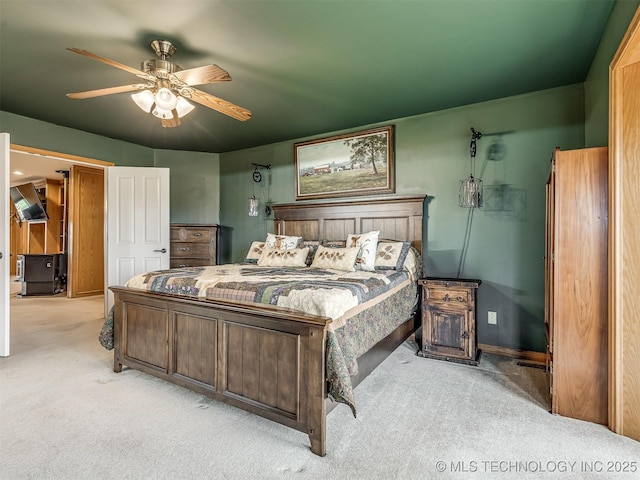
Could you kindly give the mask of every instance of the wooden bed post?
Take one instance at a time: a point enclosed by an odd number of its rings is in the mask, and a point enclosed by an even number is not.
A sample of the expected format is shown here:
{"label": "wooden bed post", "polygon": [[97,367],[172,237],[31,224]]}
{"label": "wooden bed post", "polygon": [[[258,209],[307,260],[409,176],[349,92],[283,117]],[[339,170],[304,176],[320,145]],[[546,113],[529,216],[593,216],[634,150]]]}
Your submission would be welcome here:
{"label": "wooden bed post", "polygon": [[113,369],[115,373],[121,373],[123,366],[121,362],[122,320],[122,315],[124,315],[122,301],[119,296],[116,296],[114,301],[113,312],[113,330],[114,334],[113,338],[114,346],[114,364]]}
{"label": "wooden bed post", "polygon": [[308,435],[310,440],[312,452],[320,456],[326,456],[326,423],[325,400],[327,393],[327,387],[325,371],[325,363],[326,327],[319,327],[315,326],[310,328],[309,337],[309,356],[308,360],[310,377],[308,384],[308,408],[309,430]]}

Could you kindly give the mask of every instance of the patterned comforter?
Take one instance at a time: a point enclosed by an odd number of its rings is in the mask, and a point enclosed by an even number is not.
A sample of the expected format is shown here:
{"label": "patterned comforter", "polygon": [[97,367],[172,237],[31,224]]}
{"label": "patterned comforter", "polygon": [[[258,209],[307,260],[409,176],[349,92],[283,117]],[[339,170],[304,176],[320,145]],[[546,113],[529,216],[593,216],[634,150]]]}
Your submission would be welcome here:
{"label": "patterned comforter", "polygon": [[[345,272],[336,270],[298,267],[264,267],[253,264],[229,264],[216,266],[192,267],[150,272],[135,276],[126,283],[126,287],[161,293],[184,295],[215,300],[250,302],[274,305],[331,318],[328,330],[326,354],[327,376],[329,395],[335,400],[349,405],[355,417],[356,412],[354,395],[350,377],[358,373],[357,357],[368,350],[413,314],[417,301],[416,273],[408,270],[386,270]],[[99,339],[105,348],[112,347],[112,333],[113,317],[109,315]]]}

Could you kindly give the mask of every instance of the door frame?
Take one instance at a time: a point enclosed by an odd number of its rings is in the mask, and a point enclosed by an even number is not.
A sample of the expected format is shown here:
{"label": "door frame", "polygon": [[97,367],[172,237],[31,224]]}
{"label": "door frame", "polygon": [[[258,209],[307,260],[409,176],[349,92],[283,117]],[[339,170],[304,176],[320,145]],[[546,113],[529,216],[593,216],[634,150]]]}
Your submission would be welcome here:
{"label": "door frame", "polygon": [[[8,150],[8,156],[6,164],[7,182],[9,185],[10,157],[12,151],[28,154],[50,157],[54,159],[69,161],[70,163],[86,165],[96,168],[105,168],[115,165],[115,163],[84,157],[15,144],[11,144],[9,139]],[[10,334],[10,301],[6,301],[5,315],[0,316],[0,328],[4,335],[0,335],[3,345],[0,345],[0,356],[9,356]],[[2,207],[4,203],[0,202],[0,208],[4,213],[4,219],[2,220],[8,228],[9,217],[8,194],[7,198],[6,208]],[[9,259],[6,257],[6,261],[1,263],[7,267],[0,272],[5,282],[9,283]],[[73,255],[69,251],[68,264],[68,269],[74,260]],[[8,287],[0,294],[8,296]],[[8,241],[8,229],[7,227],[7,249],[9,249]]]}
{"label": "door frame", "polygon": [[7,133],[0,133],[0,174],[1,190],[6,193],[0,199],[0,209],[3,213],[3,217],[0,221],[1,228],[0,229],[0,252],[4,256],[0,261],[0,297],[0,357],[4,357],[9,356],[10,352],[10,294],[9,296],[10,272],[9,266],[10,258],[9,215],[10,211],[9,205],[10,147],[10,135]]}
{"label": "door frame", "polygon": [[640,441],[640,413],[638,409],[638,399],[640,395],[640,364],[637,360],[640,349],[640,331],[638,319],[640,315],[640,299],[637,288],[637,280],[640,276],[640,242],[636,234],[640,229],[640,194],[637,189],[637,180],[640,175],[640,156],[637,151],[640,140],[640,117],[637,113],[640,103],[637,93],[640,89],[640,8],[638,8],[610,64],[609,81],[609,270],[608,278],[609,290],[609,428],[615,432]]}

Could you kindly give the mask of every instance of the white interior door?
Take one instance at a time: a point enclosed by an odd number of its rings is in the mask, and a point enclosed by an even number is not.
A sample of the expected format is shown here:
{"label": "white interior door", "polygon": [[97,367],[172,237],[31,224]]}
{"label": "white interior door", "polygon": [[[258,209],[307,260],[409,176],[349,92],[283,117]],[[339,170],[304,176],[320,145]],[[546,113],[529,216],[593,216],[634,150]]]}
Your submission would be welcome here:
{"label": "white interior door", "polygon": [[10,137],[8,133],[0,133],[0,212],[5,212],[0,214],[0,250],[0,356],[9,356],[10,350],[10,315],[9,292],[10,288],[9,269],[10,256],[9,241],[9,178],[10,156]]}
{"label": "white interior door", "polygon": [[105,177],[107,194],[105,240],[106,247],[105,264],[105,317],[113,304],[113,294],[108,290],[109,286],[123,285],[131,276],[149,271],[169,268],[170,249],[169,168],[137,167],[114,167],[107,168]]}

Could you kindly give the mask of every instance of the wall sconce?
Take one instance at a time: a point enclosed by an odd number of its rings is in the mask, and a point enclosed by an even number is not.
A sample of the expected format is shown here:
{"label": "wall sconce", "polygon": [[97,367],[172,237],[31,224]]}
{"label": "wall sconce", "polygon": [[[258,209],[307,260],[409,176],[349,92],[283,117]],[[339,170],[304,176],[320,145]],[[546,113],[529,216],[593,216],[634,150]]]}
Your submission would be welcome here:
{"label": "wall sconce", "polygon": [[482,180],[474,177],[475,169],[476,143],[483,135],[472,127],[471,128],[471,132],[472,132],[470,145],[471,173],[467,179],[460,180],[459,185],[459,206],[467,208],[478,208],[482,206],[483,187]]}
{"label": "wall sconce", "polygon": [[[248,215],[252,217],[257,217],[259,214],[259,200],[255,194],[255,183],[262,183],[262,175],[258,168],[270,170],[272,166],[269,164],[265,165],[253,163],[252,164],[255,168],[252,174],[254,190],[253,194],[249,197],[248,210]],[[267,217],[271,214],[271,207],[265,204],[264,212]]]}

